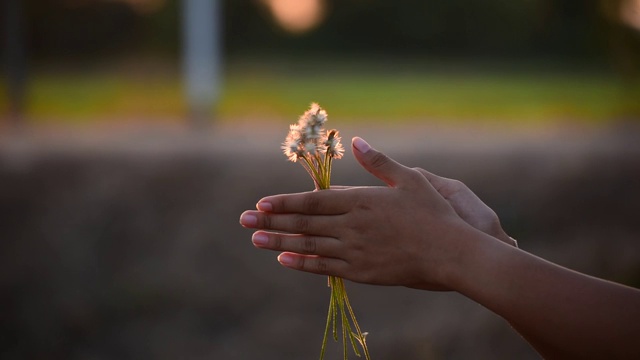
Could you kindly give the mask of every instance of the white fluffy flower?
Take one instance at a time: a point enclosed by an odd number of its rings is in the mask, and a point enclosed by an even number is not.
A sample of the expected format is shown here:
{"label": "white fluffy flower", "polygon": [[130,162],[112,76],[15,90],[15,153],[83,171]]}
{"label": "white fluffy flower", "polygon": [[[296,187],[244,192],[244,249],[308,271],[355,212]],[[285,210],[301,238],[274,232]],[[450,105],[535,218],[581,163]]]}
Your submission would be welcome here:
{"label": "white fluffy flower", "polygon": [[283,149],[284,153],[289,159],[291,161],[296,162],[298,158],[303,155],[303,150],[300,133],[299,126],[294,124],[290,126],[290,130],[284,142],[281,147]]}
{"label": "white fluffy flower", "polygon": [[319,154],[324,153],[333,158],[341,158],[344,151],[340,143],[340,139],[337,135],[337,131],[333,130],[329,134],[325,132],[323,126],[327,119],[327,112],[316,103],[312,103],[309,109],[300,116],[297,124],[290,125],[289,132],[282,146],[284,153],[293,163],[302,157],[313,162],[312,158]]}
{"label": "white fluffy flower", "polygon": [[336,159],[340,159],[344,153],[344,149],[340,141],[342,139],[338,135],[338,130],[332,130],[328,132],[328,136],[324,144],[325,144],[328,155]]}

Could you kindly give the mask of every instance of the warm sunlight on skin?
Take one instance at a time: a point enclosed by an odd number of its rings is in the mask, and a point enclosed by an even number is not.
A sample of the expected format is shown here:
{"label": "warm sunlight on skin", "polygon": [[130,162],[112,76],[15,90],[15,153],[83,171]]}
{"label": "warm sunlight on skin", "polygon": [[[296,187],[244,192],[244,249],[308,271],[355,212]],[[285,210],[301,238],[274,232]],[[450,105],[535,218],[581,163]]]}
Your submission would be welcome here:
{"label": "warm sunlight on skin", "polygon": [[640,30],[640,0],[626,0],[628,1],[623,1],[620,10],[620,16],[622,21],[626,24],[636,29]]}
{"label": "warm sunlight on skin", "polygon": [[282,28],[293,33],[302,33],[311,29],[318,25],[324,17],[325,13],[325,4],[324,0],[262,0],[263,3],[268,6],[274,17]]}

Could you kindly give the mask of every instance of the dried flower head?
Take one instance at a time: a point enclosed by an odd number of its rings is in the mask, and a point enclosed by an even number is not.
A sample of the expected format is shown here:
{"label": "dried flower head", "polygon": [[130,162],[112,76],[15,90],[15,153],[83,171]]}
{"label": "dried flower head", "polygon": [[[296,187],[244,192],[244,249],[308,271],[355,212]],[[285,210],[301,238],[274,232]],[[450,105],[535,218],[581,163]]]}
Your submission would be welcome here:
{"label": "dried flower head", "polygon": [[284,153],[292,162],[296,162],[298,158],[304,154],[304,147],[300,137],[299,125],[290,125],[290,130],[281,148],[283,149]]}
{"label": "dried flower head", "polygon": [[332,158],[341,158],[344,151],[340,142],[337,130],[332,130],[328,135],[323,127],[328,118],[327,112],[316,103],[312,103],[309,109],[300,116],[297,124],[290,125],[290,130],[282,146],[283,151],[289,160],[295,162],[300,158],[312,159],[315,156],[321,153],[326,154]]}
{"label": "dried flower head", "polygon": [[336,159],[340,159],[344,153],[344,149],[340,141],[342,139],[337,135],[339,134],[337,130],[330,130],[328,134],[327,139],[324,144],[326,147],[326,151],[329,156]]}

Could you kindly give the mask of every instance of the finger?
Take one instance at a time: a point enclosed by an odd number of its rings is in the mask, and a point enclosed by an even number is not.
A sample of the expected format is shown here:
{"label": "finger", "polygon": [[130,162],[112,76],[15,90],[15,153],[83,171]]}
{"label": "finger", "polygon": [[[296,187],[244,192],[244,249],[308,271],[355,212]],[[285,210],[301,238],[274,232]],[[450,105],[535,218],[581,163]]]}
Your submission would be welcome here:
{"label": "finger", "polygon": [[421,168],[416,168],[414,169],[418,171],[437,189],[445,185],[448,179],[446,178],[441,177]]}
{"label": "finger", "polygon": [[259,248],[280,251],[294,252],[299,254],[316,255],[330,257],[339,257],[342,242],[335,238],[292,234],[273,233],[261,231],[258,231],[253,234],[252,239],[253,244]]}
{"label": "finger", "polygon": [[441,177],[425,170],[420,168],[415,168],[415,170],[419,171],[431,184],[444,198],[449,199],[453,195],[460,192],[464,191],[470,193],[475,197],[475,195],[462,182],[458,180]]}
{"label": "finger", "polygon": [[317,274],[338,276],[343,277],[347,273],[348,263],[343,260],[333,258],[313,256],[314,255],[304,255],[287,252],[284,252],[278,256],[278,261],[284,266],[293,269]]}
{"label": "finger", "polygon": [[419,182],[423,182],[424,178],[420,173],[399,163],[380,152],[374,149],[365,141],[358,137],[354,137],[352,141],[352,147],[354,155],[360,164],[369,172],[383,181],[390,186],[395,187],[409,186]]}
{"label": "finger", "polygon": [[351,209],[353,202],[352,195],[342,189],[327,189],[327,190],[290,194],[275,195],[263,198],[256,205],[257,209],[262,211],[274,213],[293,213],[313,215],[338,215],[346,213]]}
{"label": "finger", "polygon": [[339,228],[339,224],[336,218],[331,216],[314,216],[298,214],[276,214],[257,211],[245,211],[240,218],[240,224],[245,227],[258,229],[279,231],[297,234],[302,234],[324,236],[334,236],[334,229]]}

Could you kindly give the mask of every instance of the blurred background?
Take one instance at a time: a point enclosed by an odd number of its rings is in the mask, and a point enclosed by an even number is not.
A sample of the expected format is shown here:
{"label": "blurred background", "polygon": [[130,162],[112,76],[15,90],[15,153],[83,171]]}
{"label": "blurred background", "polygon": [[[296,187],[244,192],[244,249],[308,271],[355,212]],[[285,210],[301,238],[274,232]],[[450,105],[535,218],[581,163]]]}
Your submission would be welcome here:
{"label": "blurred background", "polygon": [[[255,250],[250,242],[251,231],[239,227],[238,216],[266,194],[312,190],[312,182],[298,165],[288,163],[279,148],[288,128],[313,100],[329,111],[329,127],[339,128],[346,144],[357,134],[400,162],[464,181],[498,213],[507,232],[528,251],[571,268],[633,286],[640,286],[640,95],[640,0],[413,1],[409,0],[3,0],[0,11],[0,287],[0,356],[4,359],[310,359],[319,354],[329,296],[324,277],[286,271],[275,260],[276,254]],[[537,359],[537,355],[502,319],[461,295],[348,284],[350,295],[374,359]],[[380,182],[360,168],[349,153],[335,165],[334,184],[379,186]],[[339,358],[341,350],[335,345],[326,358]]]}

